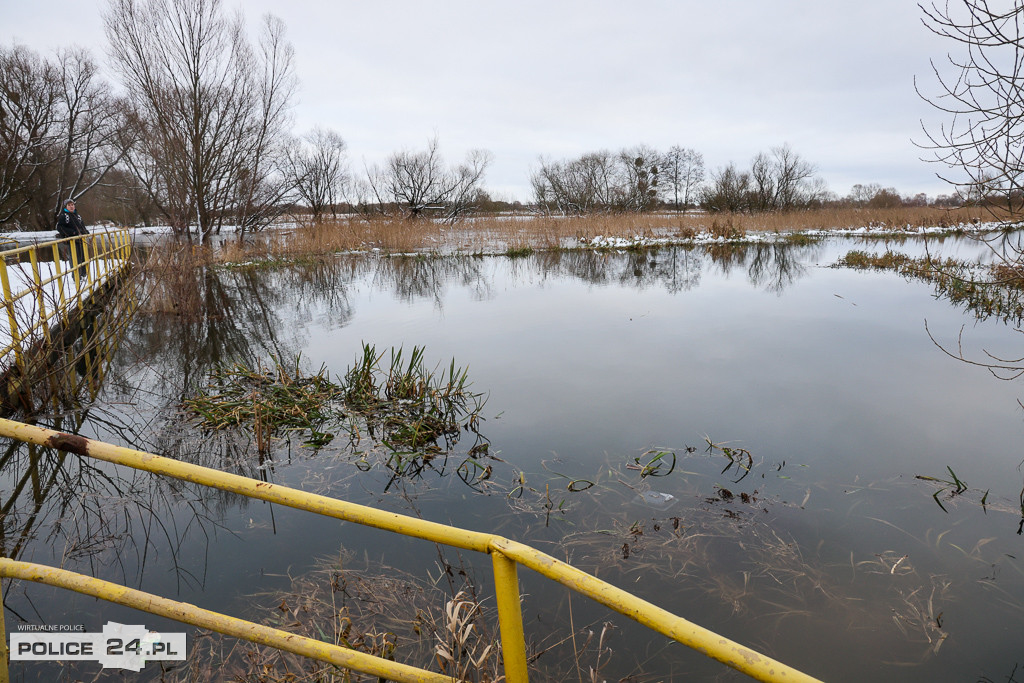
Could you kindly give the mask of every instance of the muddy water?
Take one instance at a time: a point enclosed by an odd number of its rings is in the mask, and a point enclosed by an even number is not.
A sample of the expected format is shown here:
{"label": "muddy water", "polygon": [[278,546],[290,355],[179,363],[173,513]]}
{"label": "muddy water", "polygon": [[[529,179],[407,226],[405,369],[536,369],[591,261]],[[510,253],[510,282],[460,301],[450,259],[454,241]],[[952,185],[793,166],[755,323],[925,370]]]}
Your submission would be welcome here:
{"label": "muddy water", "polygon": [[[849,248],[885,248],[839,241],[808,246],[543,254],[523,258],[349,258],[314,266],[200,272],[187,294],[158,293],[138,312],[105,373],[102,392],[81,411],[41,416],[39,422],[207,465],[522,540],[723,634],[825,680],[1003,680],[1024,663],[1024,551],[1020,528],[1022,385],[950,357],[959,348],[971,360],[1020,357],[1020,333],[1003,320],[983,320],[934,296],[931,286],[890,274],[829,268]],[[443,567],[467,573],[484,596],[491,593],[488,561],[295,512],[15,447],[4,460],[4,553],[127,583],[160,594],[249,617],[274,618],[256,607],[344,547],[369,572],[399,571],[447,586]],[[428,363],[467,365],[473,389],[487,394],[480,434],[489,441],[488,481],[458,476],[474,440],[467,436],[416,476],[397,477],[387,466],[388,449],[364,440],[357,458],[344,437],[315,453],[294,437],[261,456],[246,438],[198,430],[179,407],[215,366],[299,358],[308,372],[324,367],[339,381],[366,341],[379,348],[425,346]],[[524,572],[524,615],[539,680],[575,674],[574,658],[610,679],[740,678],[724,668]],[[47,589],[4,584],[9,632],[20,623],[81,624],[93,632],[111,620],[174,632],[182,626]],[[14,680],[51,680],[57,668],[15,663]],[[159,677],[153,664],[138,679]],[[968,489],[955,495],[954,474]],[[663,452],[654,471],[641,468]],[[182,297],[173,308],[160,298]]]}

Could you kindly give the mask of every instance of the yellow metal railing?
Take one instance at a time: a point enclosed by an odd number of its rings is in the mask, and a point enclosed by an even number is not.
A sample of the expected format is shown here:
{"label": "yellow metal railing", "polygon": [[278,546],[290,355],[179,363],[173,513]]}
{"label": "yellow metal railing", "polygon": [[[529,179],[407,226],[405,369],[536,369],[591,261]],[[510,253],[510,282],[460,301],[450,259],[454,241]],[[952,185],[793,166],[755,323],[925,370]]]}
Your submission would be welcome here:
{"label": "yellow metal railing", "polygon": [[[451,683],[452,678],[321,641],[202,609],[189,604],[175,601],[61,569],[0,557],[0,576],[31,581],[74,591],[160,616],[297,654],[353,670],[375,675],[388,680],[430,683]],[[9,683],[5,664],[0,666],[0,682]],[[0,637],[4,630],[0,619]]]}
{"label": "yellow metal railing", "polygon": [[[455,547],[490,554],[494,570],[499,626],[507,682],[527,681],[527,666],[517,566],[525,566],[666,636],[761,681],[812,681],[816,679],[693,623],[524,544],[495,535],[466,530],[248,478],[78,436],[0,418],[0,435],[214,488],[257,499]],[[57,585],[181,621],[336,664],[334,647],[323,643],[300,652],[287,646],[299,641],[299,637],[157,597],[73,573],[0,558],[0,575]],[[397,681],[452,680],[444,676],[410,667],[346,650],[345,667]]]}
{"label": "yellow metal railing", "polygon": [[0,314],[0,333],[6,329],[8,340],[0,336],[0,365],[13,353],[15,363],[21,366],[30,347],[41,340],[49,341],[51,329],[66,319],[75,308],[80,308],[93,292],[127,267],[131,254],[131,241],[127,229],[118,229],[0,251],[3,261],[0,268],[0,288],[4,312]]}

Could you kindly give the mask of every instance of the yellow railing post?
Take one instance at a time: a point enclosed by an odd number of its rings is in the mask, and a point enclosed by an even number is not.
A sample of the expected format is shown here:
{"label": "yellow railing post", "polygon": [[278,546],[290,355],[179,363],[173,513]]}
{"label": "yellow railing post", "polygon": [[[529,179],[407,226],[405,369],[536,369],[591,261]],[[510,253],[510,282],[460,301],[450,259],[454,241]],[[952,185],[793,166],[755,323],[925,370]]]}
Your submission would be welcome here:
{"label": "yellow railing post", "polygon": [[87,270],[87,281],[90,291],[93,284],[98,278],[98,263],[96,263],[95,243],[96,235],[91,233],[88,237],[81,237],[83,248],[83,253]]}
{"label": "yellow railing post", "polygon": [[69,254],[72,266],[72,275],[79,301],[79,305],[81,302],[80,298],[81,288],[81,277],[78,269],[79,261],[76,247],[77,237],[68,239]]}
{"label": "yellow railing post", "polygon": [[11,338],[15,357],[15,362],[19,367],[23,367],[23,362],[21,344],[21,339],[19,338],[18,325],[15,313],[14,302],[8,274],[6,260],[0,263],[0,284],[2,288],[4,298],[4,302],[7,312],[9,321]]}
{"label": "yellow railing post", "polygon": [[60,243],[54,242],[51,246],[52,255],[59,301],[61,311],[66,310],[67,305],[67,301],[64,283],[64,274],[61,262],[59,249]]}
{"label": "yellow railing post", "polygon": [[49,324],[39,266],[36,250],[30,250],[30,260],[38,310],[44,338],[48,342],[50,338]]}
{"label": "yellow railing post", "polygon": [[3,599],[2,579],[0,579],[0,683],[9,683],[9,667],[8,669],[9,653],[7,643],[7,637],[5,625],[5,609]]}
{"label": "yellow railing post", "polygon": [[526,683],[528,678],[524,632],[516,563],[495,549],[491,554],[494,574],[496,597],[505,674],[505,680],[509,683]]}

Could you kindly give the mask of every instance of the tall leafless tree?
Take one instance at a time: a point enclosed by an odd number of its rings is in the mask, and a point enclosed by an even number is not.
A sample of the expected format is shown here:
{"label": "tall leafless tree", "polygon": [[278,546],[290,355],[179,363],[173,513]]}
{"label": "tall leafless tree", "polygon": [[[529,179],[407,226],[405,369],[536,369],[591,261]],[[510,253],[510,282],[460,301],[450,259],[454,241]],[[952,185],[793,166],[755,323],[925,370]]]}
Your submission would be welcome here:
{"label": "tall leafless tree", "polygon": [[750,170],[751,188],[748,194],[747,209],[751,211],[770,211],[778,207],[776,202],[778,189],[774,165],[768,154],[761,152],[756,155],[752,161]]}
{"label": "tall leafless tree", "polygon": [[642,212],[648,210],[657,199],[661,172],[660,165],[660,155],[653,149],[645,145],[622,150],[618,156],[616,167],[618,178],[614,207],[620,211]]}
{"label": "tall leafless tree", "polygon": [[749,196],[751,192],[751,176],[749,172],[738,170],[733,162],[712,173],[710,183],[701,190],[701,204],[709,211],[733,212],[746,211],[749,205]]}
{"label": "tall leafless tree", "polygon": [[107,180],[109,172],[117,165],[134,142],[131,128],[126,125],[123,104],[112,95],[110,85],[100,77],[98,66],[89,53],[80,47],[58,52],[56,65],[59,78],[59,99],[61,119],[53,162],[45,169],[31,202],[34,206],[33,217],[39,229],[53,228],[54,218],[67,198],[79,198]]}
{"label": "tall leafless tree", "polygon": [[244,174],[235,183],[236,192],[232,204],[235,210],[235,218],[242,229],[256,229],[266,224],[281,213],[284,208],[283,200],[295,186],[287,173],[286,140],[285,130],[290,120],[290,109],[298,84],[294,71],[294,47],[285,39],[285,24],[277,17],[266,15],[263,19],[257,62],[257,75],[255,94],[258,98],[256,116],[250,120],[247,133],[248,145],[243,145],[238,158],[238,163]]}
{"label": "tall leafless tree", "polygon": [[281,180],[280,167],[282,136],[296,86],[291,45],[285,40],[283,23],[272,17],[265,18],[259,51],[254,51],[246,37],[242,15],[225,16],[220,0],[112,0],[104,17],[112,62],[121,76],[131,105],[133,122],[139,132],[139,143],[126,154],[126,161],[177,233],[191,235],[191,225],[202,242],[232,218],[245,227],[255,227],[267,219],[275,204],[289,190]]}
{"label": "tall leafless tree", "polygon": [[933,94],[925,93],[915,79],[915,86],[920,96],[948,118],[936,127],[922,123],[925,139],[920,144],[931,153],[931,159],[949,168],[938,176],[956,187],[964,197],[973,197],[982,192],[989,197],[1000,196],[1013,217],[1024,210],[1024,6],[1019,2],[993,7],[988,0],[948,0],[944,3],[921,4],[923,23],[930,31],[948,40],[957,52],[948,54],[946,60],[931,65],[936,87]]}
{"label": "tall leafless tree", "polygon": [[662,179],[661,188],[667,199],[671,198],[674,208],[678,211],[686,207],[694,201],[705,178],[705,169],[703,155],[695,150],[674,145],[668,149],[661,159],[661,173]]}
{"label": "tall leafless tree", "polygon": [[762,152],[756,155],[752,161],[750,170],[741,172],[732,163],[713,174],[710,184],[702,191],[702,204],[710,211],[769,211],[798,209],[816,205],[825,200],[829,193],[824,181],[814,176],[815,167],[802,158],[787,145],[772,148],[769,154]]}
{"label": "tall leafless tree", "polygon": [[816,167],[804,159],[786,144],[771,150],[773,165],[776,181],[775,209],[786,210],[808,206],[819,200],[824,189],[824,184],[814,182]]}
{"label": "tall leafless tree", "polygon": [[490,152],[482,150],[471,150],[462,164],[452,167],[447,165],[440,153],[437,137],[429,141],[426,151],[413,151],[405,150],[392,154],[384,166],[375,166],[367,169],[367,184],[376,206],[383,211],[394,210],[407,217],[416,218],[434,212],[447,221],[454,222],[471,210],[491,160]]}
{"label": "tall leafless tree", "polygon": [[315,221],[319,221],[328,208],[333,212],[349,181],[349,173],[346,162],[347,145],[341,135],[334,131],[316,127],[300,140],[294,140],[287,151],[288,173],[297,198],[308,207]]}
{"label": "tall leafless tree", "polygon": [[859,183],[852,186],[848,199],[853,204],[858,207],[862,207],[867,206],[870,201],[883,189],[881,185],[877,183],[861,184]]}

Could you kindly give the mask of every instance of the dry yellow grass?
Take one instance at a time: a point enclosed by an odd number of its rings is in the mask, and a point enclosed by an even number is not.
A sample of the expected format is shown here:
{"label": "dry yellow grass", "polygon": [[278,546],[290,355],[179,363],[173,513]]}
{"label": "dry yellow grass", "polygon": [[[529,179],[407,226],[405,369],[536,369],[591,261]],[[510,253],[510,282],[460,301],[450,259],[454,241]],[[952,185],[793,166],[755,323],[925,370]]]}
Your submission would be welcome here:
{"label": "dry yellow grass", "polygon": [[287,230],[268,231],[243,242],[230,240],[209,256],[219,262],[237,262],[257,257],[291,259],[349,251],[379,250],[388,253],[433,252],[494,253],[529,249],[540,250],[570,246],[597,237],[647,238],[660,237],[687,239],[703,232],[726,236],[741,236],[746,233],[769,232],[785,233],[827,229],[854,229],[866,226],[894,228],[942,226],[946,227],[992,220],[992,214],[983,208],[942,209],[927,207],[906,207],[890,209],[834,208],[783,213],[739,214],[666,213],[595,215],[580,217],[524,216],[493,216],[472,218],[453,226],[427,220],[345,217],[318,223],[299,224]]}

